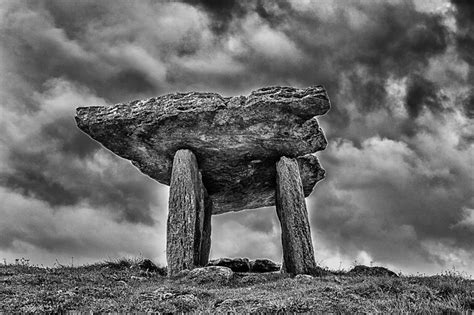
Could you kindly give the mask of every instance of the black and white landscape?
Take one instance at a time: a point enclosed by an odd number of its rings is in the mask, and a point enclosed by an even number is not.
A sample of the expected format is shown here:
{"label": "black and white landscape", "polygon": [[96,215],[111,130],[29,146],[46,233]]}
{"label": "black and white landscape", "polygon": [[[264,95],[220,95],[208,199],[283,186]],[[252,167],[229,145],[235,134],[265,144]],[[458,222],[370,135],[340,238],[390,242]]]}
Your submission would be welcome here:
{"label": "black and white landscape", "polygon": [[[7,1],[0,2],[0,258],[10,263],[22,257],[34,264],[84,264],[113,258],[142,256],[164,265],[168,198],[168,188],[139,172],[129,161],[121,159],[81,132],[74,121],[76,107],[98,105],[105,106],[177,92],[215,92],[225,96],[246,95],[259,88],[273,85],[302,87],[324,85],[331,101],[331,111],[318,118],[329,144],[317,155],[327,174],[307,200],[316,264],[338,270],[359,264],[384,266],[396,272],[433,274],[454,268],[471,276],[474,272],[474,96],[473,92],[474,10],[470,1],[417,0],[409,1],[217,1]],[[274,207],[213,215],[211,258],[230,257],[268,258],[280,262],[282,254],[279,225]]]}

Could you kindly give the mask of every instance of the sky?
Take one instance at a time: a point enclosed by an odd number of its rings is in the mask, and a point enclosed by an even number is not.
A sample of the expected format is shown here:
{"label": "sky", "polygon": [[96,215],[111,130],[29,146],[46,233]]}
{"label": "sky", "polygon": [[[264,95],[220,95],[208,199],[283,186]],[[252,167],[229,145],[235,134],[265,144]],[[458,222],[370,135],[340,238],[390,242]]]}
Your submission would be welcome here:
{"label": "sky", "polygon": [[[226,96],[245,95],[258,88],[274,85],[305,87],[321,84],[327,89],[332,105],[330,112],[318,118],[328,140],[327,150],[317,153],[327,174],[307,199],[316,263],[332,269],[348,269],[357,264],[376,265],[407,274],[437,274],[451,269],[474,276],[474,91],[473,87],[474,7],[469,1],[412,0],[371,1],[367,0],[189,1],[184,2],[111,0],[49,1],[2,0],[0,6],[0,258],[8,263],[22,257],[37,265],[83,264],[123,257],[144,257],[165,265],[168,188],[140,173],[131,163],[109,152],[74,126],[75,107],[109,105],[181,91],[204,91],[221,93]],[[282,256],[279,224],[274,207],[213,216],[211,258],[228,257],[268,258],[280,262]]]}

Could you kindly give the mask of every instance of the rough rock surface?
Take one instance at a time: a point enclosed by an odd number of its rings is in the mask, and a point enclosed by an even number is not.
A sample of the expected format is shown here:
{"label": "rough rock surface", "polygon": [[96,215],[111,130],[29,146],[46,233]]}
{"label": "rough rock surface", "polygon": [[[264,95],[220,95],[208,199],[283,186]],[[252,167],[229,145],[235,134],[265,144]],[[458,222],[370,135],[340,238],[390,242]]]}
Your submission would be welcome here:
{"label": "rough rock surface", "polygon": [[279,271],[281,267],[280,265],[268,259],[257,259],[250,262],[250,272],[258,273],[271,272]]}
{"label": "rough rock surface", "polygon": [[237,272],[249,272],[250,270],[250,263],[248,259],[246,258],[220,258],[218,259],[212,260],[206,265],[209,266],[221,266],[230,268],[232,271]]}
{"label": "rough rock surface", "polygon": [[262,273],[279,271],[281,266],[278,264],[268,259],[262,259],[250,260],[246,258],[220,258],[209,261],[208,266],[221,266],[230,268],[233,272],[241,272]]}
{"label": "rough rock surface", "polygon": [[196,159],[193,153],[188,150],[178,150],[175,155],[173,166],[169,199],[169,204],[167,228],[167,249],[168,275],[174,275],[184,269],[189,269],[206,264],[209,256],[209,249],[210,239],[205,241],[204,237],[210,236],[210,232],[204,233],[204,228],[210,228],[210,223],[206,225],[205,222],[210,220],[211,215],[210,210],[205,208],[205,189],[201,180],[201,175],[198,169]]}
{"label": "rough rock surface", "polygon": [[219,266],[210,266],[206,267],[196,268],[190,271],[186,277],[187,280],[191,280],[197,283],[201,283],[216,282],[224,283],[228,281],[232,278],[234,273],[230,268]]}
{"label": "rough rock surface", "polygon": [[275,164],[281,156],[296,158],[300,170],[305,197],[310,194],[316,182],[324,177],[324,172],[313,153],[325,149],[327,142],[315,116],[325,114],[331,105],[323,86],[315,86],[304,89],[298,89],[290,87],[270,87],[253,91],[249,96],[223,97],[214,93],[178,93],[107,107],[102,106],[82,107],[77,109],[76,121],[79,128],[116,154],[129,160],[143,172],[163,184],[170,184],[172,163],[175,152],[180,149],[189,149],[196,155],[204,184],[213,203],[213,214],[274,205],[275,177]]}
{"label": "rough rock surface", "polygon": [[283,255],[283,262],[282,271],[293,274],[311,274],[316,268],[307,211],[304,194],[297,163],[295,159],[282,157],[276,167],[277,171],[276,182],[276,207],[277,213],[281,226],[281,232]]}

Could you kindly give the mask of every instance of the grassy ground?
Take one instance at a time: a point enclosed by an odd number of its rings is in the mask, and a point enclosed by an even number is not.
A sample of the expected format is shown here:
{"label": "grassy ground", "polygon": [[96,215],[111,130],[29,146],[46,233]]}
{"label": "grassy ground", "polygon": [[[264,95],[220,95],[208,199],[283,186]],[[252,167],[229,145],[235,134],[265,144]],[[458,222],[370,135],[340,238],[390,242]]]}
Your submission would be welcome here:
{"label": "grassy ground", "polygon": [[197,283],[190,280],[185,277],[170,279],[162,275],[162,268],[144,272],[137,261],[124,260],[78,267],[39,268],[23,264],[0,266],[0,312],[44,312],[77,311],[110,312],[114,311],[129,312],[143,311],[148,312],[204,312],[208,313],[223,312],[308,312],[312,311],[347,312],[460,312],[474,309],[474,282],[453,273],[427,277],[416,276],[402,277],[350,275],[342,272],[320,277],[299,276],[293,277],[277,273],[263,274],[236,274],[228,281]]}

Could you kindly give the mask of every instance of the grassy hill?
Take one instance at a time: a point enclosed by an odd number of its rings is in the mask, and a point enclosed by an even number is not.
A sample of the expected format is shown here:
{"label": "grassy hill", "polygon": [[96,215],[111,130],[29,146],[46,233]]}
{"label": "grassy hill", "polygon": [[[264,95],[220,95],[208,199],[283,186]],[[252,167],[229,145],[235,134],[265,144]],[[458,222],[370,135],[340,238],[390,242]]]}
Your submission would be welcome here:
{"label": "grassy hill", "polygon": [[229,279],[224,280],[220,278],[191,279],[186,276],[168,278],[164,276],[164,269],[146,265],[142,261],[121,260],[77,267],[60,266],[53,268],[42,268],[20,263],[0,266],[0,312],[58,312],[62,311],[125,312],[204,312],[208,313],[223,312],[308,312],[312,311],[345,312],[460,312],[474,309],[474,282],[452,272],[434,276],[399,276],[358,274],[349,272],[328,272],[323,276],[293,276],[277,273],[260,274],[236,273]]}

